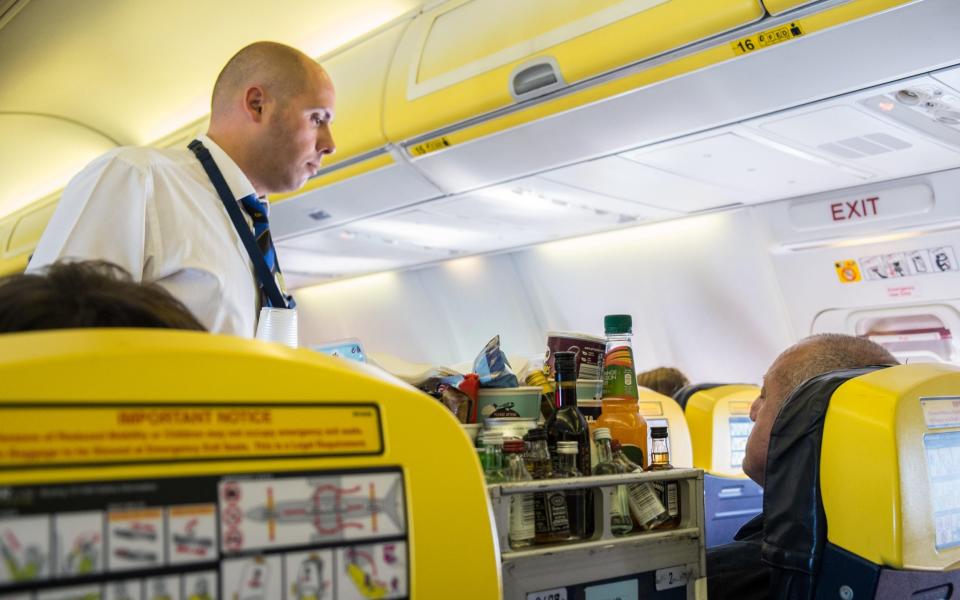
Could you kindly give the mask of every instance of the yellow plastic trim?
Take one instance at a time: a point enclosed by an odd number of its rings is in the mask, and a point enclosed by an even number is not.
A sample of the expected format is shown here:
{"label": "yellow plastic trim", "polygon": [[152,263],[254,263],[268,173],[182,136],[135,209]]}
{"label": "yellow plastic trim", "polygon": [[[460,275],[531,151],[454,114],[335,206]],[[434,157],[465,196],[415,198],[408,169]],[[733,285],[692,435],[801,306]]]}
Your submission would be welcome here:
{"label": "yellow plastic trim", "polygon": [[956,427],[928,430],[920,399],[945,396],[956,398],[960,387],[960,370],[956,366],[920,363],[887,368],[846,382],[834,392],[826,415],[821,450],[820,483],[830,542],[876,564],[894,568],[940,569],[955,568],[960,558],[960,546],[936,551],[924,439],[924,435],[960,430]]}
{"label": "yellow plastic trim", "polygon": [[820,0],[763,0],[764,5],[770,14],[775,15],[795,8],[814,3]]}
{"label": "yellow plastic trim", "polygon": [[[737,54],[729,44],[721,44],[665,64],[650,68],[637,73],[532,106],[473,126],[448,133],[445,137],[452,146],[483,137],[586,105],[636,89],[735,58]],[[799,21],[805,36],[914,1],[909,0],[860,0],[808,16]],[[432,105],[434,94],[421,100],[430,100],[431,106],[421,105],[416,110],[437,116],[431,130],[474,115],[460,115],[440,119],[451,111]],[[464,98],[473,95],[479,95],[502,84],[505,79],[501,73],[500,84],[471,80],[472,87],[464,92]],[[390,140],[406,139],[429,130],[391,129],[388,119],[387,135]],[[478,114],[503,106],[489,101],[487,106],[480,107]]]}
{"label": "yellow plastic trim", "polygon": [[27,253],[22,255],[7,259],[0,259],[0,278],[9,276],[24,272],[28,264],[28,257]]}
{"label": "yellow plastic trim", "polygon": [[279,194],[268,195],[269,202],[274,203],[281,202],[290,198],[300,196],[313,190],[369,172],[394,163],[394,158],[388,153],[383,153],[358,163],[317,176],[311,179],[300,189],[294,192]]}
{"label": "yellow plastic trim", "polygon": [[[207,461],[72,468],[55,467],[0,471],[0,485],[175,477],[206,474],[310,472],[367,467],[400,467],[403,472],[410,544],[410,597],[446,598],[452,590],[468,590],[472,598],[499,598],[501,587],[499,556],[484,479],[474,448],[455,418],[438,402],[379,372],[303,349],[297,351],[275,344],[218,335],[167,330],[87,329],[0,335],[0,407],[14,405],[32,408],[53,403],[85,403],[122,407],[131,403],[158,402],[182,405],[240,403],[270,407],[270,403],[311,404],[375,403],[380,409],[384,453],[374,456]],[[8,423],[0,419],[0,453],[8,457],[15,442]],[[450,556],[457,556],[468,569],[450,569]],[[155,431],[162,436],[166,426]]]}
{"label": "yellow plastic trim", "polygon": [[697,392],[689,398],[684,410],[689,429],[693,453],[693,467],[702,469],[709,474],[732,478],[746,478],[743,469],[730,467],[730,449],[729,419],[732,415],[737,416],[749,415],[750,407],[761,391],[758,386],[737,384],[719,386]]}

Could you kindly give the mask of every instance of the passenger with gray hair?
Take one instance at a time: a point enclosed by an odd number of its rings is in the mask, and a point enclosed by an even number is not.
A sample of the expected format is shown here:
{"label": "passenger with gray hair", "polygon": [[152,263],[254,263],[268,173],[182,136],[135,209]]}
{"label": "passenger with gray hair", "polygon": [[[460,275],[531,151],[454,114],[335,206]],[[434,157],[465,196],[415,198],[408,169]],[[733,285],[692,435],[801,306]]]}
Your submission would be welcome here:
{"label": "passenger with gray hair", "polygon": [[[830,372],[874,366],[887,366],[899,363],[885,348],[867,339],[839,334],[819,334],[804,339],[787,349],[776,358],[764,376],[761,392],[751,409],[751,417],[755,423],[747,442],[745,455],[742,466],[745,473],[762,487],[765,483],[771,434],[778,415],[785,402],[803,384],[813,378]],[[744,525],[736,535],[733,543],[709,549],[707,553],[708,594],[712,600],[725,598],[743,600],[771,598],[771,568],[760,560],[765,516],[761,514]]]}

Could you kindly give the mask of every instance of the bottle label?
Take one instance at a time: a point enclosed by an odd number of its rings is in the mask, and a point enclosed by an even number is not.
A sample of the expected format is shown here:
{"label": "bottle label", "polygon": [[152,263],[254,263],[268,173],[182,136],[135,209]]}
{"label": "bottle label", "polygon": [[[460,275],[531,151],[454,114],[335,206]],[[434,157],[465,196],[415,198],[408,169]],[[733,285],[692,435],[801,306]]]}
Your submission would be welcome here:
{"label": "bottle label", "polygon": [[654,482],[653,485],[661,502],[666,508],[669,517],[672,518],[679,515],[678,485],[676,481],[668,482]]}
{"label": "bottle label", "polygon": [[531,540],[535,535],[535,514],[534,499],[532,494],[520,494],[512,497],[510,510],[509,537],[511,542]]}
{"label": "bottle label", "polygon": [[628,485],[631,514],[641,526],[647,527],[657,523],[665,518],[667,511],[657,494],[649,483],[643,482]]}
{"label": "bottle label", "polygon": [[548,526],[551,533],[567,533],[570,529],[566,495],[562,492],[545,492],[546,500],[546,509]]}
{"label": "bottle label", "polygon": [[612,349],[607,353],[604,360],[603,381],[603,397],[616,398],[628,398],[637,399],[638,395],[632,350],[629,346],[620,346]]}

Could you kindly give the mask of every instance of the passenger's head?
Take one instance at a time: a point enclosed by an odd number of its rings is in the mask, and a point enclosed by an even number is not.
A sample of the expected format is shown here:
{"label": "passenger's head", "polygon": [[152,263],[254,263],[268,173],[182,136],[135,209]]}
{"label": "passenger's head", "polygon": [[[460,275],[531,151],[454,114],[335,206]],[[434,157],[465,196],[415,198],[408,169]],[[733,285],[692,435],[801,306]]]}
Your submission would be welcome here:
{"label": "passenger's head", "polygon": [[169,328],[205,331],[204,327],[184,305],[157,284],[138,284],[120,267],[104,261],[86,261],[82,262],[60,262],[49,265],[42,273],[20,274],[0,282],[0,333],[6,333],[67,328],[119,327]]}
{"label": "passenger's head", "polygon": [[799,385],[816,376],[833,371],[877,365],[891,365],[899,363],[886,349],[867,339],[839,334],[822,334],[809,337],[789,348],[777,357],[765,375],[760,395],[751,407],[751,418],[756,422],[747,442],[745,455],[742,466],[745,473],[760,485],[764,484],[768,449],[773,425],[783,403]]}
{"label": "passenger's head", "polygon": [[300,188],[319,169],[323,155],[333,153],[335,146],[330,128],[334,113],[335,93],[331,79],[322,67],[299,50],[273,42],[257,42],[242,49],[229,60],[219,75],[214,86],[209,136],[225,150],[244,172],[260,195],[293,191]]}
{"label": "passenger's head", "polygon": [[661,394],[672,397],[675,393],[683,387],[689,384],[689,380],[680,370],[670,367],[661,367],[643,372],[637,374],[637,384],[655,391]]}

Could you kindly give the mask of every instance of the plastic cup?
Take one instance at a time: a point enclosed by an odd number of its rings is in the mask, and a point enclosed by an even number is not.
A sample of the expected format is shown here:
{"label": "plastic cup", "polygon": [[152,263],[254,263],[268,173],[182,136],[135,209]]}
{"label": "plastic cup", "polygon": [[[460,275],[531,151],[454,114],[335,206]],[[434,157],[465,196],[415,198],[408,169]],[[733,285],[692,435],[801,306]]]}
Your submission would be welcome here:
{"label": "plastic cup", "polygon": [[298,347],[297,317],[297,309],[262,307],[256,331],[256,339],[280,343],[293,348]]}

